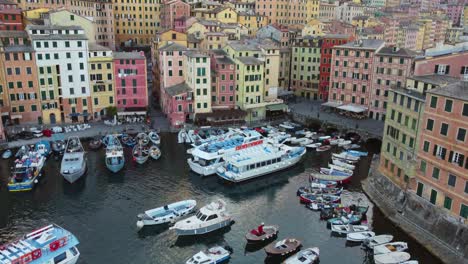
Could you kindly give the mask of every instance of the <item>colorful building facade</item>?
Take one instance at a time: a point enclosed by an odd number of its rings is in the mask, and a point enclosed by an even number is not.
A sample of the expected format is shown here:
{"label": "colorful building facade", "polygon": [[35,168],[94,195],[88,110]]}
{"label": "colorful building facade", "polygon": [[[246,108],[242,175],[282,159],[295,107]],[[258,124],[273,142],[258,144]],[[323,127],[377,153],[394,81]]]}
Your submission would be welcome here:
{"label": "colorful building facade", "polygon": [[319,74],[320,78],[319,83],[319,99],[326,101],[328,100],[328,96],[330,80],[332,60],[332,50],[334,46],[340,45],[344,44],[348,42],[350,37],[348,35],[336,34],[327,34],[322,37],[321,49],[320,60],[320,64],[319,68],[320,70]]}

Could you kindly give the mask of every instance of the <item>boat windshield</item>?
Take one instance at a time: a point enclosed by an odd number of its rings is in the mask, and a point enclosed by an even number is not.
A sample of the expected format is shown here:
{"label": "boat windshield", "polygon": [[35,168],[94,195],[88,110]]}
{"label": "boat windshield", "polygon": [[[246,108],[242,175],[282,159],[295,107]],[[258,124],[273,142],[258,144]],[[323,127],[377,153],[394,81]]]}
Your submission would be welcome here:
{"label": "boat windshield", "polygon": [[207,218],[207,216],[202,213],[199,211],[198,213],[197,211],[196,217],[202,221],[205,221]]}

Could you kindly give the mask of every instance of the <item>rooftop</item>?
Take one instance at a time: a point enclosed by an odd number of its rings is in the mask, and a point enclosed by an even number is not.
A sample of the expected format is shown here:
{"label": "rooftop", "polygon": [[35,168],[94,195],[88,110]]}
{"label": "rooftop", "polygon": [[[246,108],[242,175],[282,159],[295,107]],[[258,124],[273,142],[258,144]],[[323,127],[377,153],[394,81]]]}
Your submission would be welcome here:
{"label": "rooftop", "polygon": [[228,44],[230,47],[237,51],[260,51],[260,49],[254,45],[250,45],[247,43],[239,41],[229,41]]}
{"label": "rooftop", "polygon": [[460,80],[457,78],[445,75],[440,75],[434,74],[432,75],[413,76],[407,77],[410,79],[436,85],[440,85],[457,82]]}
{"label": "rooftop", "polygon": [[347,39],[351,36],[344,34],[326,34],[321,38],[328,39]]}
{"label": "rooftop", "polygon": [[88,38],[83,34],[47,34],[43,35],[30,35],[31,40],[87,40]]}
{"label": "rooftop", "polygon": [[222,57],[216,58],[216,63],[219,64],[235,64],[235,62],[230,58],[226,56]]}
{"label": "rooftop", "polygon": [[11,46],[7,46],[4,48],[5,52],[14,52],[34,52],[34,50],[32,46],[26,45],[13,45]]}
{"label": "rooftop", "polygon": [[414,51],[404,48],[385,47],[381,48],[376,54],[381,55],[387,55],[401,57],[415,57],[417,53]]}
{"label": "rooftop", "polygon": [[199,51],[195,50],[191,50],[189,51],[188,51],[184,54],[188,57],[195,58],[200,58],[209,57],[209,56]]}
{"label": "rooftop", "polygon": [[181,45],[174,42],[169,42],[158,49],[161,51],[184,51],[188,49],[186,47]]}
{"label": "rooftop", "polygon": [[465,101],[468,101],[468,81],[459,81],[457,82],[448,84],[447,86],[437,88],[426,91],[429,93],[442,96]]}
{"label": "rooftop", "polygon": [[9,0],[0,0],[0,4],[15,5],[16,5],[18,4],[14,2]]}
{"label": "rooftop", "polygon": [[27,32],[25,31],[15,31],[5,30],[1,30],[0,33],[0,38],[6,37],[9,38],[27,38],[28,36]]}
{"label": "rooftop", "polygon": [[84,29],[80,26],[68,26],[50,25],[29,25],[25,28],[27,29],[36,30],[82,30]]}
{"label": "rooftop", "polygon": [[408,96],[408,97],[412,97],[421,101],[424,101],[425,99],[425,95],[422,93],[416,90],[412,89],[408,89],[396,87],[394,87],[389,91],[391,91]]}
{"label": "rooftop", "polygon": [[88,46],[89,51],[111,51],[111,49],[104,46],[93,43],[89,43]]}
{"label": "rooftop", "polygon": [[258,59],[259,58],[252,57],[248,56],[250,57],[237,57],[238,60],[244,64],[249,65],[262,65],[263,63],[264,62]]}
{"label": "rooftop", "polygon": [[179,84],[178,84],[165,88],[165,90],[170,96],[174,96],[187,92],[191,91],[191,88],[184,82]]}
{"label": "rooftop", "polygon": [[116,59],[145,59],[145,56],[139,52],[114,52],[113,54],[113,58]]}
{"label": "rooftop", "polygon": [[383,40],[367,39],[363,39],[363,40],[351,42],[349,42],[343,45],[337,46],[335,47],[346,48],[358,49],[371,50],[376,50],[383,46],[384,45],[384,41]]}

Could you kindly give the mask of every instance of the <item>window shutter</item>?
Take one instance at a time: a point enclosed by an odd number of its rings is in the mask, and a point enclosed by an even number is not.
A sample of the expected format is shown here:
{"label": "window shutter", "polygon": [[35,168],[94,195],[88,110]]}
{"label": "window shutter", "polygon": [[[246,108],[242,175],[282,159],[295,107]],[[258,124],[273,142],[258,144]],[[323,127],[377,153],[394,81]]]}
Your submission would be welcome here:
{"label": "window shutter", "polygon": [[468,156],[466,159],[465,165],[465,169],[468,169]]}
{"label": "window shutter", "polygon": [[444,161],[446,156],[446,150],[447,152],[446,148],[442,148],[442,149],[441,157]]}
{"label": "window shutter", "polygon": [[464,161],[464,156],[465,155],[461,154],[459,160],[458,161],[458,165],[461,167],[463,167]]}
{"label": "window shutter", "polygon": [[465,68],[467,67],[463,66],[462,65],[460,74],[464,74],[465,72]]}
{"label": "window shutter", "polygon": [[437,75],[438,71],[439,65],[435,65],[435,69],[434,73],[436,73]]}
{"label": "window shutter", "polygon": [[445,70],[445,74],[449,74],[450,66],[451,65],[447,65]]}
{"label": "window shutter", "polygon": [[433,156],[436,156],[437,152],[437,146],[435,143],[433,150]]}
{"label": "window shutter", "polygon": [[449,156],[449,160],[447,161],[452,162],[454,152],[452,151],[450,151]]}

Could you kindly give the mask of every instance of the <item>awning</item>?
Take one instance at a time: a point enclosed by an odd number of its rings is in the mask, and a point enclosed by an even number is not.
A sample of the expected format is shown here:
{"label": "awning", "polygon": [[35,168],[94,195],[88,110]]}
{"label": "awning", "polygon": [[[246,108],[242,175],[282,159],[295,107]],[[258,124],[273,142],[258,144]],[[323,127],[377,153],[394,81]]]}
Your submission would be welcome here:
{"label": "awning", "polygon": [[69,116],[74,117],[76,117],[80,115],[79,113],[70,113]]}
{"label": "awning", "polygon": [[342,105],[342,103],[335,101],[336,102],[332,101],[327,101],[329,102],[322,103],[321,106],[325,106],[334,108],[338,107]]}
{"label": "awning", "polygon": [[271,111],[285,111],[283,110],[287,109],[287,105],[286,105],[282,103],[278,104],[268,105],[266,107],[266,110]]}
{"label": "awning", "polygon": [[13,119],[22,119],[22,115],[18,114],[14,115],[11,115],[10,118]]}
{"label": "awning", "polygon": [[336,108],[342,110],[356,113],[360,113],[364,112],[368,110],[368,108],[363,106],[351,104],[346,104],[348,105],[343,105]]}
{"label": "awning", "polygon": [[9,116],[10,115],[9,112],[3,112],[2,111],[1,116]]}
{"label": "awning", "polygon": [[146,111],[133,111],[129,112],[118,112],[117,115],[120,116],[138,115],[145,115],[147,114]]}

